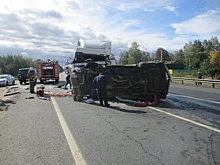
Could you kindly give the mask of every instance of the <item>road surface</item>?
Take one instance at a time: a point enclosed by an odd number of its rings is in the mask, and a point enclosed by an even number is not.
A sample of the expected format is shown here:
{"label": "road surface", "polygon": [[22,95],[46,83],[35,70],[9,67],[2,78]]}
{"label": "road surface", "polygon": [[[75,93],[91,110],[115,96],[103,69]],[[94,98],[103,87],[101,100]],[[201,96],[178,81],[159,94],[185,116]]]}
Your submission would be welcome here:
{"label": "road surface", "polygon": [[[21,93],[16,103],[8,112],[7,116],[0,121],[0,165],[24,164],[39,165],[45,164],[50,165],[70,165],[68,164],[81,165],[85,164],[92,165],[107,165],[118,164],[123,165],[162,164],[166,165],[175,164],[220,164],[220,91],[216,89],[212,89],[171,84],[170,92],[166,100],[161,100],[156,106],[139,107],[135,107],[120,103],[110,102],[111,106],[110,108],[99,106],[97,100],[95,104],[90,104],[79,102],[74,102],[72,97],[52,97],[50,101],[38,99],[35,94],[31,94],[26,89],[29,85],[18,85],[18,88]],[[52,84],[48,84],[44,86],[46,92],[59,94],[67,94],[71,90],[64,90]]]}

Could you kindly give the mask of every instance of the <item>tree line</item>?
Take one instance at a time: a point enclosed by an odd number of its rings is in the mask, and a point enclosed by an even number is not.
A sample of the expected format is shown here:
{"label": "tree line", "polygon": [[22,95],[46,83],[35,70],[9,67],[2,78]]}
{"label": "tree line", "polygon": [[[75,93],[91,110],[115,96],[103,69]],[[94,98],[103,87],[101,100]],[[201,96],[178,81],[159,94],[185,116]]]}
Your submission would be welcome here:
{"label": "tree line", "polygon": [[[17,77],[18,73],[18,71],[20,68],[24,68],[37,67],[37,63],[38,63],[43,60],[39,59],[33,60],[33,59],[29,57],[25,57],[21,55],[17,54],[19,55],[4,55],[0,56],[0,74],[10,74],[16,77]],[[61,71],[62,73],[63,69],[60,65],[60,73]]]}
{"label": "tree line", "polygon": [[197,70],[201,72],[206,75],[211,76],[219,77],[220,79],[220,45],[219,41],[217,37],[211,37],[211,39],[202,41],[198,40],[196,40],[193,42],[189,42],[184,45],[183,48],[177,51],[170,53],[168,51],[161,47],[157,49],[155,53],[150,53],[146,51],[141,51],[137,42],[133,42],[128,50],[120,53],[119,58],[119,62],[118,60],[119,65],[132,64],[137,64],[140,62],[154,61],[158,61],[171,62],[175,64],[182,64],[184,67],[184,69],[190,69]]}
{"label": "tree line", "polygon": [[10,74],[14,76],[17,76],[18,72],[18,71],[20,68],[24,68],[35,67],[36,65],[36,60],[35,62],[32,58],[28,57],[24,57],[21,55],[4,55],[0,56],[0,74],[6,74],[4,73]]}
{"label": "tree line", "polygon": [[[217,37],[211,37],[211,39],[202,41],[196,40],[193,42],[189,42],[184,45],[183,48],[177,51],[169,53],[168,51],[161,47],[157,49],[155,53],[149,53],[148,51],[144,51],[140,50],[139,46],[140,46],[137,42],[133,42],[128,50],[120,53],[118,63],[119,65],[132,64],[138,64],[139,62],[158,61],[171,62],[175,64],[181,64],[187,69],[192,69],[197,70],[201,72],[206,75],[215,77],[220,78],[220,45],[219,41]],[[7,73],[16,76],[18,72],[19,68],[36,67],[37,63],[40,59],[34,60],[29,57],[24,57],[21,55],[2,55],[0,58],[0,74]],[[61,71],[62,69],[61,65],[60,67]]]}

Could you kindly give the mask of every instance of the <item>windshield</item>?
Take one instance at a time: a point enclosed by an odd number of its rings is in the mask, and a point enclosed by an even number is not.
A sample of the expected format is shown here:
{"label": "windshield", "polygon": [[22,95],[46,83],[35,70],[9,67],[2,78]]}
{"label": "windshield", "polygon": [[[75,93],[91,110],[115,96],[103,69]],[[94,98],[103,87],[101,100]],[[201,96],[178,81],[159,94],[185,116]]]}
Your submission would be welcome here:
{"label": "windshield", "polygon": [[6,75],[0,75],[0,79],[8,78],[8,76]]}
{"label": "windshield", "polygon": [[80,52],[76,52],[74,60],[74,62],[81,63],[85,62],[87,59],[91,59],[93,61],[105,61],[106,59],[107,58],[103,55],[88,54],[87,54]]}
{"label": "windshield", "polygon": [[19,70],[19,74],[22,75],[27,75],[29,69],[25,69],[27,70]]}

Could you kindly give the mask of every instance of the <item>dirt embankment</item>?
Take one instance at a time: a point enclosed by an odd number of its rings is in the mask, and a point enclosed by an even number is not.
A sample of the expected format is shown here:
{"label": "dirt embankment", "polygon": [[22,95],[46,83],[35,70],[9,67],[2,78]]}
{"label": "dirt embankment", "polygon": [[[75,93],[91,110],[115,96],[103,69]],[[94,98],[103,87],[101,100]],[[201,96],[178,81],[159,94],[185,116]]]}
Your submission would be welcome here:
{"label": "dirt embankment", "polygon": [[11,87],[1,87],[0,90],[0,121],[5,117],[7,113],[10,108],[10,106],[11,106],[15,105],[16,101],[20,94],[19,90],[18,92],[18,87],[14,86],[9,86]]}

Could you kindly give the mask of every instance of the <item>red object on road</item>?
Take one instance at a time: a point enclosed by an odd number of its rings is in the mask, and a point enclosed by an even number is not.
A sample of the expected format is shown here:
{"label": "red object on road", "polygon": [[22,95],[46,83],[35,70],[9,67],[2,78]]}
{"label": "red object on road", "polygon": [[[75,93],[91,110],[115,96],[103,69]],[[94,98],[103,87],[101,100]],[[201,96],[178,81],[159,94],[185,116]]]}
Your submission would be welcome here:
{"label": "red object on road", "polygon": [[133,106],[144,107],[148,105],[146,102],[141,102],[139,103],[135,102],[131,104]]}

